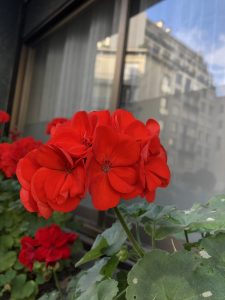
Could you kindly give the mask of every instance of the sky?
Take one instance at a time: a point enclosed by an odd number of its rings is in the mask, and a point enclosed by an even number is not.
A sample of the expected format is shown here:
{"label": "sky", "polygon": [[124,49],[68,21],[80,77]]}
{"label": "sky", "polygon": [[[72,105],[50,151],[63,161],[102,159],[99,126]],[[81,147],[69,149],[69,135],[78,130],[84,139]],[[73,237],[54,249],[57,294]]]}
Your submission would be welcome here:
{"label": "sky", "polygon": [[220,86],[225,84],[225,0],[165,0],[157,4],[146,10],[149,19],[153,21],[157,21],[161,20],[164,21],[166,27],[168,27],[172,30],[171,34],[195,51],[201,53],[208,65],[208,69],[213,75],[215,85]]}

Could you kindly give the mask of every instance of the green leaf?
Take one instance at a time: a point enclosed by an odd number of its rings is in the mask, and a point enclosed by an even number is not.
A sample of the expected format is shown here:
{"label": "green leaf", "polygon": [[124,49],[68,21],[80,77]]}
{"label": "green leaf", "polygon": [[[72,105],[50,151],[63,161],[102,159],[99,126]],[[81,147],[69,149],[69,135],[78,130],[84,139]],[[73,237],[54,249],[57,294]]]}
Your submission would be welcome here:
{"label": "green leaf", "polygon": [[106,278],[111,277],[112,277],[114,272],[116,269],[118,265],[119,261],[118,257],[114,255],[115,256],[110,257],[106,264],[105,264],[101,270],[101,274],[105,276]]}
{"label": "green leaf", "polygon": [[12,299],[31,299],[31,296],[37,294],[38,290],[37,284],[32,280],[26,281],[26,275],[24,274],[20,274],[14,278],[12,282],[12,286],[11,295]]}
{"label": "green leaf", "polygon": [[45,294],[39,298],[37,299],[40,300],[60,300],[60,295],[58,291],[55,290],[49,293]]}
{"label": "green leaf", "polygon": [[108,245],[107,240],[103,237],[100,238],[97,244],[93,244],[93,245],[90,251],[89,251],[82,257],[80,261],[78,261],[75,265],[75,267],[77,267],[83,264],[96,259],[103,255],[104,254],[104,250],[107,249]]}
{"label": "green leaf", "polygon": [[119,208],[123,214],[123,215],[131,217],[136,219],[137,218],[143,215],[148,209],[150,204],[145,201],[140,202],[140,201],[137,203],[136,203],[129,205],[125,205],[123,204],[119,206]]}
{"label": "green leaf", "polygon": [[110,228],[106,229],[103,233],[98,235],[90,251],[85,254],[81,260],[76,263],[76,267],[88,262],[96,259],[102,256],[103,255],[111,256],[118,252],[126,240],[126,234],[123,229],[119,222],[115,222]]}
{"label": "green leaf", "polygon": [[13,267],[15,270],[21,270],[25,267],[17,260]]}
{"label": "green leaf", "polygon": [[198,232],[205,233],[225,232],[225,220],[224,216],[225,212],[225,195],[221,195],[212,198],[209,202],[204,205],[199,204],[195,204],[188,210],[176,210],[169,206],[164,208],[156,205],[150,206],[149,210],[145,213],[141,215],[140,220],[145,226],[145,231],[150,235],[152,234],[153,224],[155,227],[155,239],[160,240],[165,238],[170,235],[174,235],[175,236],[179,233],[181,233],[185,230],[190,233]]}
{"label": "green leaf", "polygon": [[206,258],[209,262],[213,262],[214,266],[219,269],[219,270],[225,274],[225,234],[221,233],[214,236],[212,236],[202,239],[200,244],[201,250],[200,255],[201,255]]}
{"label": "green leaf", "polygon": [[220,300],[224,299],[224,293],[225,279],[223,275],[215,269],[213,269],[201,258],[187,251],[183,251],[172,254],[159,250],[155,250],[149,253],[148,253],[141,259],[137,263],[128,274],[128,286],[126,294],[127,299],[132,300],[148,300],[152,299],[163,300],[198,300],[203,299],[208,295],[213,295],[213,299]]}
{"label": "green leaf", "polygon": [[68,285],[67,290],[68,296],[68,300],[78,299],[81,295],[86,292],[89,288],[92,289],[93,285],[95,288],[97,284],[111,276],[113,272],[117,266],[117,262],[118,262],[116,257],[108,258],[110,257],[105,257],[95,263],[92,267],[87,270],[81,271],[76,277],[72,278],[72,279]]}
{"label": "green leaf", "polygon": [[149,204],[148,207],[147,211],[145,213],[141,215],[140,219],[145,225],[145,222],[150,222],[148,221],[154,222],[156,223],[169,216],[170,213],[176,209],[172,206],[160,206],[153,203],[151,204]]}
{"label": "green leaf", "polygon": [[17,253],[13,251],[10,251],[5,253],[1,252],[0,255],[0,272],[4,272],[5,271],[13,266],[17,259]]}
{"label": "green leaf", "polygon": [[76,289],[76,293],[82,293],[88,289],[88,287],[94,283],[99,282],[104,278],[104,273],[103,275],[102,270],[109,260],[109,258],[104,258],[96,262],[93,267],[90,268],[82,273],[77,283]]}
{"label": "green leaf", "polygon": [[0,274],[0,286],[4,286],[4,285],[9,283],[14,279],[16,275],[16,271],[12,269],[9,269],[8,271],[3,274]]}
{"label": "green leaf", "polygon": [[13,238],[9,235],[4,235],[0,236],[0,250],[6,250],[12,248],[14,242]]}
{"label": "green leaf", "polygon": [[80,300],[113,300],[113,298],[117,295],[118,291],[117,284],[118,284],[115,280],[111,279],[107,279],[99,283],[96,283],[88,288],[88,289],[77,298],[75,299]]}

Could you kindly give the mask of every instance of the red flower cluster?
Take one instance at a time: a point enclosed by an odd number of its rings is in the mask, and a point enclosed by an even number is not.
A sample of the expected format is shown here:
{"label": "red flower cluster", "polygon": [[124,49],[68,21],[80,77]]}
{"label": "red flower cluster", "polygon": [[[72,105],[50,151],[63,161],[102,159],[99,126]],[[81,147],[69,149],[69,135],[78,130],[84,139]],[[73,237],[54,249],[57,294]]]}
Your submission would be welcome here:
{"label": "red flower cluster", "polygon": [[69,258],[71,254],[70,246],[74,243],[78,236],[77,234],[73,233],[67,233],[62,231],[58,225],[52,224],[51,226],[38,229],[35,235],[34,239],[28,236],[23,237],[21,241],[22,248],[19,254],[19,260],[24,266],[28,267],[31,272],[35,261],[41,262],[45,262],[47,266],[49,265],[53,265],[60,260]]}
{"label": "red flower cluster", "polygon": [[6,123],[10,120],[10,116],[7,112],[0,110],[0,124],[5,123]]}
{"label": "red flower cluster", "polygon": [[0,170],[4,173],[6,177],[10,178],[11,177],[16,173],[16,169],[18,161],[22,158],[29,152],[34,149],[38,148],[41,144],[39,141],[35,141],[32,137],[27,137],[25,138],[21,138],[14,142],[10,144],[11,143],[1,143],[0,146]]}
{"label": "red flower cluster", "polygon": [[158,187],[166,187],[170,180],[170,173],[167,163],[167,155],[160,142],[159,136],[160,126],[155,120],[148,120],[146,124],[138,120],[130,113],[119,108],[112,115],[107,111],[89,112],[82,111],[75,114],[72,119],[61,125],[56,127],[48,143],[38,149],[33,151],[20,161],[17,171],[17,175],[22,187],[21,194],[22,202],[29,211],[37,211],[41,215],[48,218],[54,210],[67,212],[75,208],[84,196],[86,187],[90,192],[94,206],[101,211],[117,206],[121,198],[128,200],[139,195],[146,198],[150,202],[154,200],[155,192]]}

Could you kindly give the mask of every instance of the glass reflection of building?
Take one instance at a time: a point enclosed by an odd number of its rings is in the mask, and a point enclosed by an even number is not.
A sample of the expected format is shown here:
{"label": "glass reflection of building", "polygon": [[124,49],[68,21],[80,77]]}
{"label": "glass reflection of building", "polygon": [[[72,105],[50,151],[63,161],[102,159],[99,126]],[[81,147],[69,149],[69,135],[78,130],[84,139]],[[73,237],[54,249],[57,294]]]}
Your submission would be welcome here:
{"label": "glass reflection of building", "polygon": [[[213,78],[209,71],[202,55],[193,50],[174,37],[170,28],[166,28],[162,21],[154,23],[148,19],[146,11],[133,16],[130,20],[124,74],[124,78],[121,101],[121,105],[134,113],[143,120],[147,119],[149,115],[159,120],[161,127],[161,137],[164,145],[168,151],[169,161],[173,174],[176,179],[176,186],[170,188],[173,200],[181,195],[185,198],[184,192],[189,187],[193,192],[193,197],[197,193],[199,199],[205,200],[206,196],[224,191],[225,183],[225,174],[224,167],[221,161],[225,155],[225,122],[223,118],[225,103],[225,97],[218,97],[213,82]],[[113,70],[111,66],[115,63],[114,36],[105,39],[97,44],[98,51],[95,68],[96,90],[101,93],[104,100],[104,85],[113,78]],[[179,195],[177,189],[182,189]],[[174,187],[177,192],[172,192]],[[187,199],[189,203],[193,200]],[[184,190],[181,185],[185,185]]]}

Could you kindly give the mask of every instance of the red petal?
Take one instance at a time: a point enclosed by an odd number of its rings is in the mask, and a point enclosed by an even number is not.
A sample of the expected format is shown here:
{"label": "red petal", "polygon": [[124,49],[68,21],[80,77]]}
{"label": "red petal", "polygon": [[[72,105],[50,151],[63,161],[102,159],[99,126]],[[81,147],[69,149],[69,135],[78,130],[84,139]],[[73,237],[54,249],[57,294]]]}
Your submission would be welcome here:
{"label": "red petal", "polygon": [[46,172],[48,175],[48,169],[44,168],[40,168],[35,174],[32,178],[31,185],[31,193],[33,197],[37,204],[39,212],[40,215],[46,218],[46,219],[50,217],[52,213],[52,211],[49,205],[48,204],[48,200],[46,195],[44,186],[45,184],[46,176],[45,178]]}
{"label": "red petal", "polygon": [[97,161],[101,164],[106,160],[110,160],[113,166],[126,166],[134,164],[138,160],[140,151],[140,147],[138,143],[128,136],[114,131],[113,129],[105,126],[99,126],[96,131],[96,137],[93,144],[93,149],[94,155]]}
{"label": "red petal", "polygon": [[155,190],[153,191],[147,191],[145,195],[146,198],[148,202],[153,202],[155,198]]}
{"label": "red petal", "polygon": [[80,136],[88,135],[92,135],[92,127],[90,121],[90,119],[87,112],[83,111],[78,111],[72,118],[72,127],[73,127],[79,132]]}
{"label": "red petal", "polygon": [[160,131],[160,127],[159,123],[155,120],[154,119],[150,119],[146,122],[146,126],[149,131],[151,136],[158,135],[159,135]]}
{"label": "red petal", "polygon": [[99,126],[96,130],[95,141],[94,139],[93,146],[93,152],[96,159],[100,164],[106,160],[110,158],[118,142],[118,133],[109,127],[103,126]]}
{"label": "red petal", "polygon": [[52,245],[52,236],[51,236],[49,231],[49,227],[44,227],[46,228],[41,227],[43,228],[39,228],[35,235],[35,240],[37,240],[39,244],[45,247],[51,247]]}
{"label": "red petal", "polygon": [[70,126],[63,126],[63,125],[58,128],[53,137],[49,140],[48,144],[52,144],[57,146],[65,150],[75,157],[79,157],[85,155],[87,151],[87,146],[83,144],[82,143],[82,136],[78,129]]}
{"label": "red petal", "polygon": [[49,169],[58,170],[64,170],[65,168],[65,162],[63,159],[63,157],[58,154],[52,147],[48,145],[43,145],[45,146],[41,146],[36,153],[36,155],[35,157],[40,166],[45,167]]}
{"label": "red petal", "polygon": [[132,123],[137,120],[135,118],[130,112],[122,109],[118,109],[113,113],[112,118],[113,124],[116,129],[118,129],[122,132]]}
{"label": "red petal", "polygon": [[45,181],[44,185],[45,193],[47,198],[53,200],[56,198],[60,191],[66,179],[67,175],[67,173],[65,172],[54,170],[48,170],[46,169],[44,173],[43,171],[43,176],[45,176]]}
{"label": "red petal", "polygon": [[30,189],[30,185],[31,179],[32,177],[39,167],[39,166],[35,160],[35,156],[38,150],[35,149],[29,153],[22,159],[21,159],[17,165],[16,175],[20,183],[24,188],[28,190]]}
{"label": "red petal", "polygon": [[163,187],[168,185],[170,178],[170,171],[166,162],[159,158],[153,158],[149,160],[145,167],[147,183],[149,190],[153,190],[157,187]]}
{"label": "red petal", "polygon": [[91,181],[89,190],[92,197],[92,201],[95,208],[99,210],[107,210],[109,209],[117,206],[120,200],[120,194],[113,189],[110,184],[106,175],[104,173],[101,175],[97,176]]}
{"label": "red petal", "polygon": [[51,207],[53,210],[61,212],[69,212],[75,210],[79,204],[81,200],[80,197],[75,197],[71,198],[63,199],[64,201],[61,203],[60,204],[56,202],[50,201],[48,203]]}
{"label": "red petal", "polygon": [[135,164],[138,160],[140,155],[140,145],[133,139],[128,136],[120,134],[119,137],[118,141],[116,145],[113,150],[113,154],[111,155],[110,160],[113,166],[127,166]]}
{"label": "red petal", "polygon": [[102,125],[110,126],[111,125],[111,121],[110,112],[107,110],[104,110],[100,111],[93,111],[89,113],[89,117],[93,126],[94,127]]}
{"label": "red petal", "polygon": [[33,198],[30,192],[31,191],[28,191],[23,188],[21,188],[20,193],[20,197],[21,201],[26,209],[30,212],[37,212],[38,210],[37,204],[35,200]]}
{"label": "red petal", "polygon": [[41,201],[37,201],[38,210],[39,212],[39,216],[41,216],[45,218],[45,219],[49,219],[47,218],[51,217],[53,211],[48,204],[48,203],[43,202]]}
{"label": "red petal", "polygon": [[121,193],[130,193],[134,190],[136,181],[137,181],[137,174],[134,168],[128,167],[118,167],[116,168],[112,168],[110,172],[108,174],[109,181],[112,187],[117,191]]}
{"label": "red petal", "polygon": [[143,123],[137,120],[133,122],[127,127],[127,128],[124,133],[127,134],[132,137],[136,140],[138,141],[145,140],[149,139],[149,132],[146,127]]}

